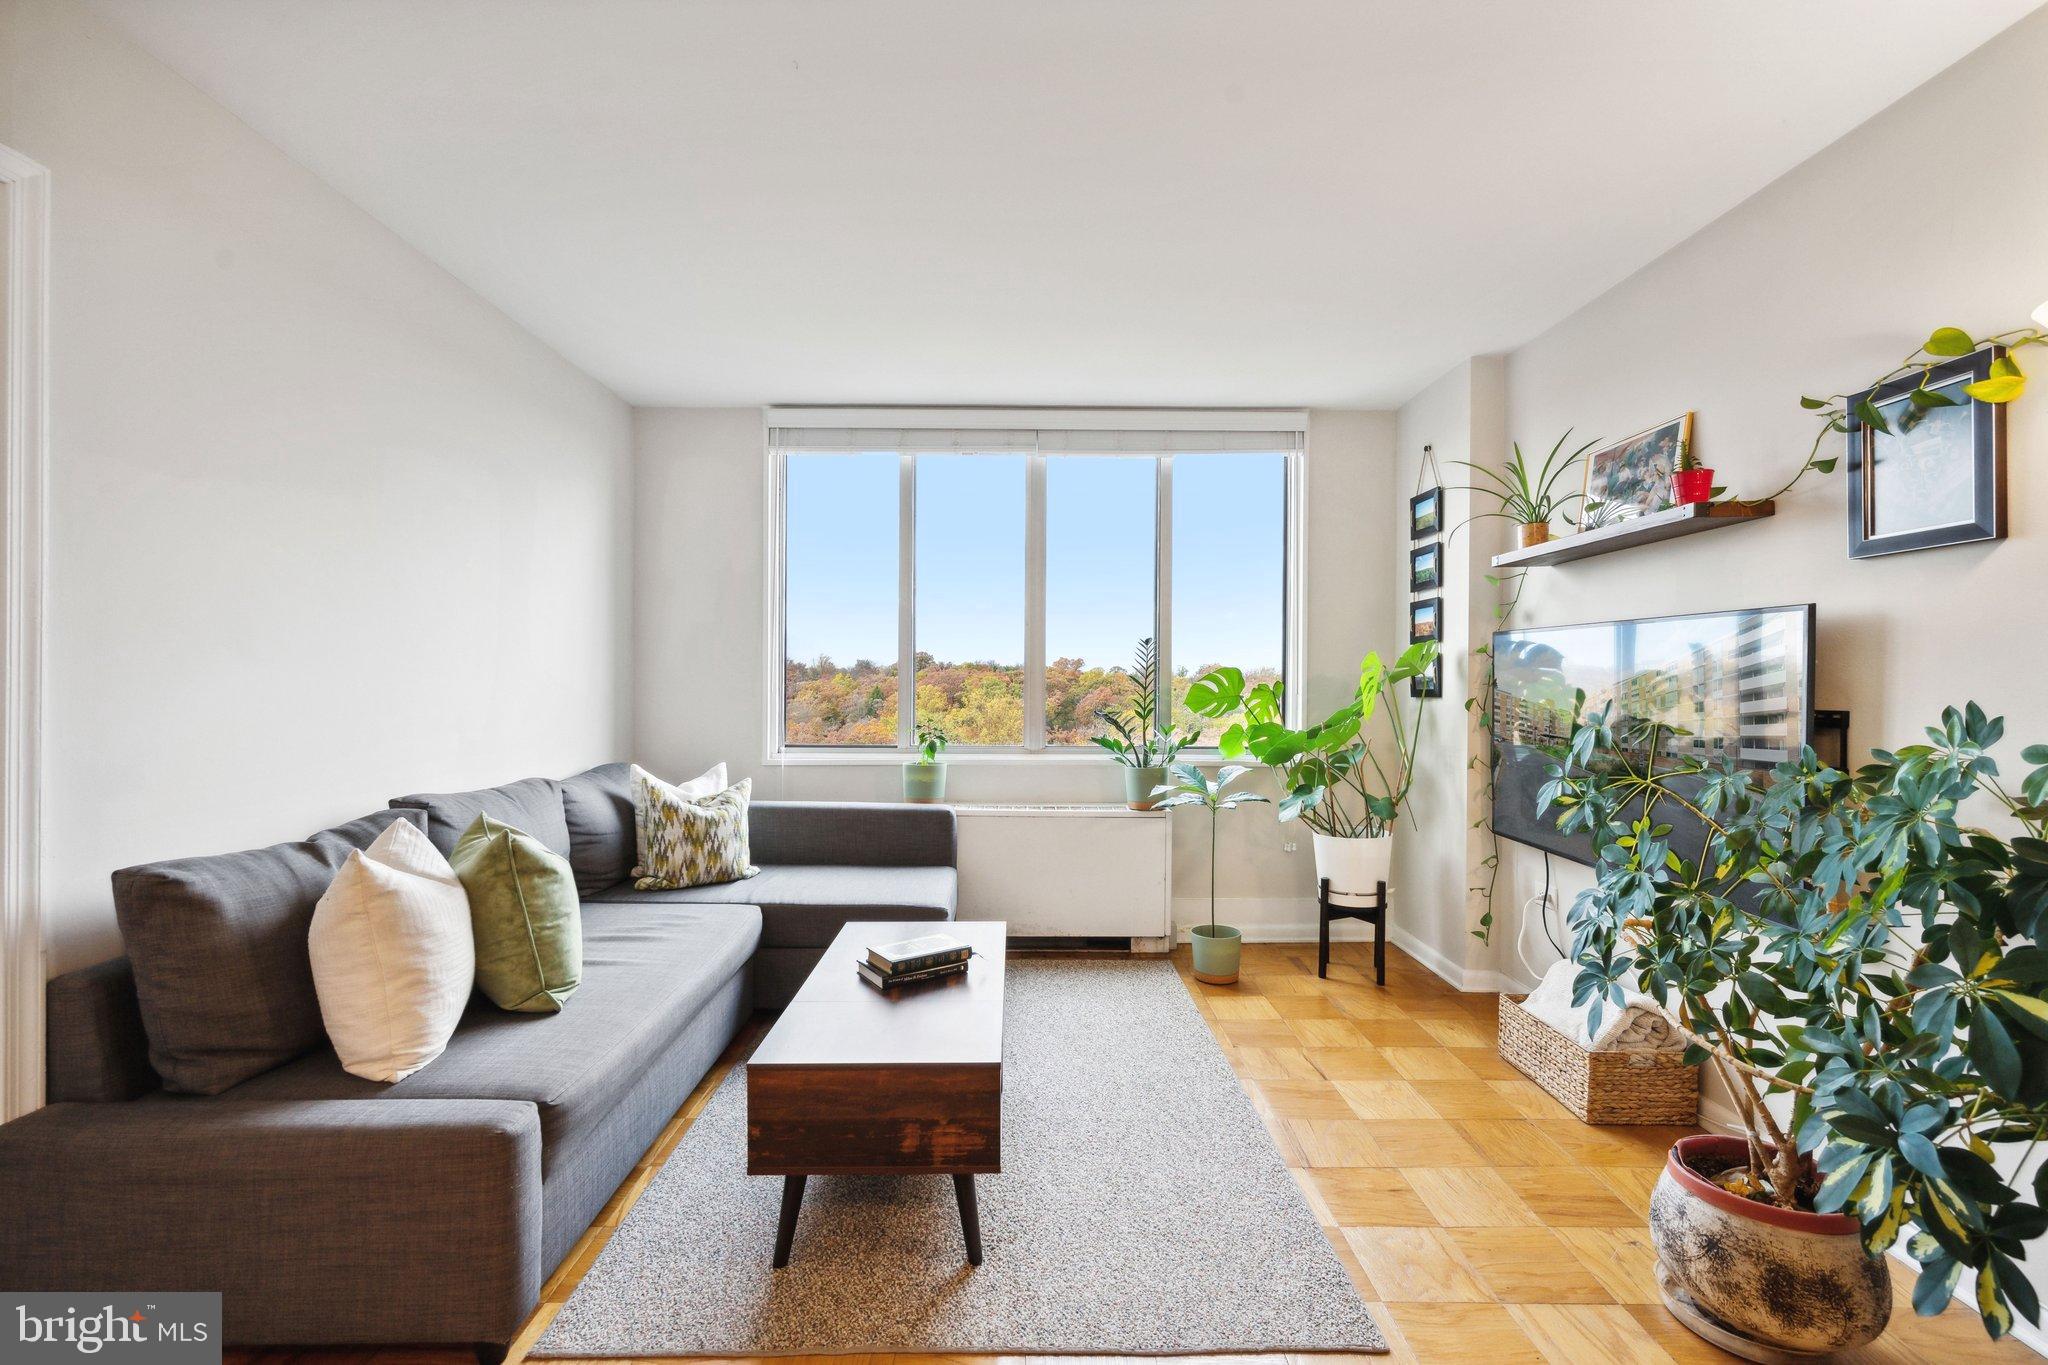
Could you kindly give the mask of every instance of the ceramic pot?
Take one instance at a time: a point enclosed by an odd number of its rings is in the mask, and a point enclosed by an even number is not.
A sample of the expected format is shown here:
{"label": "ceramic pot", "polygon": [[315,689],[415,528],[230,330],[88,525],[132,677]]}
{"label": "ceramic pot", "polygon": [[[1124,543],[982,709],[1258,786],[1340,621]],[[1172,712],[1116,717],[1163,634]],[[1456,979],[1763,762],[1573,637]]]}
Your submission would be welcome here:
{"label": "ceramic pot", "polygon": [[912,761],[903,765],[903,792],[905,801],[921,803],[936,803],[944,800],[946,784],[946,765],[942,762],[927,763]]}
{"label": "ceramic pot", "polygon": [[1371,838],[1346,838],[1313,833],[1313,852],[1318,879],[1329,881],[1332,902],[1338,904],[1371,904],[1376,894],[1377,885],[1390,879],[1392,840],[1391,833]]}
{"label": "ceramic pot", "polygon": [[1167,770],[1162,767],[1153,766],[1138,768],[1124,767],[1124,782],[1128,808],[1135,810],[1152,810],[1159,799],[1152,793],[1167,782]]}
{"label": "ceramic pot", "polygon": [[1198,980],[1210,984],[1232,984],[1237,982],[1240,962],[1241,932],[1234,927],[1218,924],[1214,926],[1204,923],[1191,928],[1193,971]]}
{"label": "ceramic pot", "polygon": [[1518,524],[1516,532],[1518,548],[1527,549],[1547,542],[1550,538],[1550,527],[1547,522]]}
{"label": "ceramic pot", "polygon": [[1681,505],[1703,503],[1711,499],[1714,471],[1710,467],[1676,471],[1673,476],[1674,504]]}
{"label": "ceramic pot", "polygon": [[1740,1137],[1699,1135],[1680,1139],[1671,1150],[1650,1202],[1650,1232],[1657,1251],[1660,1290],[1672,1312],[1704,1338],[1753,1360],[1781,1360],[1788,1353],[1826,1354],[1846,1350],[1874,1340],[1885,1328],[1891,1310],[1891,1281],[1882,1260],[1864,1251],[1855,1217],[1784,1209],[1736,1196],[1698,1173],[1687,1163],[1703,1159],[1709,1166],[1746,1161],[1746,1146]]}

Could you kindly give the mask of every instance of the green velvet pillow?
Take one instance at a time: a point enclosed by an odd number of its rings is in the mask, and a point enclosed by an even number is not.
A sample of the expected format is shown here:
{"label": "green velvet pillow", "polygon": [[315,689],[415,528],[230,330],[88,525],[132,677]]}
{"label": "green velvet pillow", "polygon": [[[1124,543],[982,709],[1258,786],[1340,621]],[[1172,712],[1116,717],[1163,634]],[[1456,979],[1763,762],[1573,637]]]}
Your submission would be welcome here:
{"label": "green velvet pillow", "polygon": [[459,840],[449,860],[468,896],[475,946],[477,985],[491,1001],[510,1012],[557,1013],[581,981],[580,904],[571,865],[533,836],[480,814]]}

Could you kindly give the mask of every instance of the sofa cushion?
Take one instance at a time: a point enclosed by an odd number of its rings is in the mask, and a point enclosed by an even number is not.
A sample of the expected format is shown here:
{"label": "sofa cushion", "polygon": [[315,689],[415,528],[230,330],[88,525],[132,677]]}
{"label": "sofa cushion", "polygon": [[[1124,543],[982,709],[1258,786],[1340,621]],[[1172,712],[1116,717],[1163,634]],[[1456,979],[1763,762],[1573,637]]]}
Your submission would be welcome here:
{"label": "sofa cushion", "polygon": [[132,966],[126,956],[60,975],[48,982],[45,995],[46,1101],[51,1104],[80,1101],[103,1102],[130,1100],[160,1087],[161,1082],[149,1065],[147,1036],[138,1005]]}
{"label": "sofa cushion", "polygon": [[421,810],[427,815],[426,832],[443,855],[452,855],[456,844],[478,816],[486,814],[541,841],[552,852],[565,859],[570,856],[571,844],[560,783],[552,779],[529,778],[497,787],[457,793],[421,793],[391,799],[391,807]]}
{"label": "sofa cushion", "polygon": [[416,1071],[440,1054],[467,1006],[476,983],[476,962],[467,896],[452,867],[412,821],[396,821],[365,850],[351,853],[316,905],[307,944],[324,1025],[345,1069],[366,1079],[390,1082]]}
{"label": "sofa cushion", "polygon": [[950,920],[955,910],[957,875],[953,867],[766,866],[756,876],[740,882],[669,890],[638,891],[629,882],[595,894],[587,903],[647,906],[758,906],[761,914],[763,947],[825,947],[848,920]]}
{"label": "sofa cushion", "polygon": [[645,845],[634,885],[641,890],[666,890],[732,882],[753,877],[758,871],[748,857],[747,808],[751,793],[751,779],[745,779],[724,790],[696,799],[644,775],[636,775],[636,791],[646,799],[639,819]]}
{"label": "sofa cushion", "polygon": [[750,806],[750,853],[756,864],[887,867],[956,866],[956,813],[948,806],[902,803],[776,801],[760,800]]}
{"label": "sofa cushion", "polygon": [[528,834],[480,814],[459,841],[449,861],[467,896],[467,912],[473,936],[475,985],[502,1010],[529,1013],[558,1013],[580,983],[582,946],[578,897],[570,865]]}
{"label": "sofa cushion", "polygon": [[308,932],[315,905],[351,851],[367,847],[390,823],[419,815],[390,809],[294,842],[238,853],[164,861],[122,869],[112,875],[116,914],[134,977],[152,1067],[171,1091],[213,1095],[326,1042],[308,953]]}
{"label": "sofa cushion", "polygon": [[626,906],[585,906],[583,978],[573,1007],[556,1014],[512,1014],[475,1000],[442,1055],[421,1070],[390,1086],[347,1075],[329,1048],[252,1079],[225,1095],[229,1101],[350,1098],[527,1100],[539,1107],[542,1127],[544,1176],[576,1158],[578,1146],[599,1134],[609,1113],[632,1091],[647,1066],[688,1034],[697,1012],[745,967],[759,940],[760,918],[750,907],[691,907],[655,917]]}
{"label": "sofa cushion", "polygon": [[587,896],[629,877],[635,862],[635,822],[630,763],[621,762],[598,766],[566,779],[559,784],[570,846],[569,855],[579,894]]}

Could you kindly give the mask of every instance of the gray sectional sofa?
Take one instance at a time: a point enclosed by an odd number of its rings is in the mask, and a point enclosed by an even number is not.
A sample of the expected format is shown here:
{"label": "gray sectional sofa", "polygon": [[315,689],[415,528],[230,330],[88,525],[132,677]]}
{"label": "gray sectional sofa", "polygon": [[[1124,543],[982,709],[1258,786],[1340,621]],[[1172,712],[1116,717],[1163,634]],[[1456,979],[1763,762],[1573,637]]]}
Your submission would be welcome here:
{"label": "gray sectional sofa", "polygon": [[[471,1343],[487,1361],[501,1355],[559,1263],[755,1007],[784,1005],[842,924],[855,919],[950,920],[955,906],[954,819],[946,807],[758,802],[750,809],[750,847],[760,875],[732,885],[646,893],[632,889],[633,817],[625,763],[558,780],[530,779],[482,791],[398,797],[388,809],[290,845],[127,868],[113,877],[127,956],[48,983],[48,1107],[0,1127],[0,1284],[15,1290],[222,1290],[227,1341],[238,1344]],[[395,819],[416,821],[445,853],[479,812],[528,831],[571,861],[582,897],[583,982],[560,1015],[506,1014],[477,997],[441,1058],[388,1086],[347,1075],[324,1040],[305,943],[312,910],[333,871]]]}

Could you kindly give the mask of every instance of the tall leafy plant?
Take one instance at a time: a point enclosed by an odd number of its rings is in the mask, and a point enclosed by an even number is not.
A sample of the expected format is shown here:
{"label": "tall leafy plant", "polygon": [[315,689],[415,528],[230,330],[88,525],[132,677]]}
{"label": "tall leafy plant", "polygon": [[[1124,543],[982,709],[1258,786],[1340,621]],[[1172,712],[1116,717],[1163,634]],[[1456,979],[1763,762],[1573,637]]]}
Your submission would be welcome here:
{"label": "tall leafy plant", "polygon": [[1179,732],[1172,721],[1159,722],[1159,684],[1157,652],[1154,639],[1148,636],[1138,641],[1131,669],[1127,673],[1131,695],[1123,710],[1098,709],[1095,716],[1115,733],[1092,737],[1092,742],[1113,754],[1119,764],[1135,769],[1163,767],[1171,764],[1183,748],[1199,739],[1199,731]]}
{"label": "tall leafy plant", "polygon": [[[1913,1300],[1920,1313],[1940,1312],[1966,1275],[1989,1334],[2002,1336],[2017,1315],[2038,1323],[2039,1302],[2020,1265],[2025,1245],[2048,1229],[2048,1165],[2022,1189],[1993,1163],[2000,1152],[2025,1160],[2048,1135],[2048,948],[2037,946],[2048,929],[2048,744],[2022,750],[2031,771],[2010,789],[1992,755],[2004,728],[1975,704],[1946,710],[1923,744],[1882,752],[1852,776],[1823,766],[1809,748],[1761,781],[1732,762],[1668,754],[1669,727],[1599,715],[1582,719],[1539,799],[1561,813],[1560,829],[1592,832],[1599,849],[1598,881],[1570,911],[1576,1001],[1593,1005],[1594,1022],[1631,987],[1654,999],[1690,1041],[1688,1057],[1714,1067],[1735,1097],[1747,1129],[1750,1180],[1773,1204],[1854,1215],[1873,1254],[1903,1237],[1922,1270]],[[1706,830],[1700,855],[1688,859],[1671,845],[1671,816],[1682,811]],[[1965,824],[1966,802],[2001,812],[2007,833]],[[1782,1120],[1768,1100],[1791,1101]]]}
{"label": "tall leafy plant", "polygon": [[1193,763],[1174,764],[1169,771],[1171,782],[1158,788],[1159,793],[1170,793],[1156,804],[1156,810],[1200,805],[1209,812],[1211,820],[1210,859],[1210,929],[1212,937],[1216,931],[1216,871],[1217,821],[1219,813],[1249,803],[1266,803],[1268,798],[1251,792],[1230,790],[1231,784],[1251,769],[1242,765],[1226,765],[1212,778]]}
{"label": "tall leafy plant", "polygon": [[1286,726],[1283,683],[1273,682],[1247,687],[1243,671],[1233,667],[1218,668],[1191,684],[1185,702],[1196,714],[1230,721],[1218,740],[1224,758],[1249,756],[1276,772],[1283,794],[1277,810],[1281,821],[1300,820],[1315,832],[1339,838],[1379,837],[1395,822],[1411,787],[1424,707],[1419,701],[1405,717],[1398,706],[1387,707],[1392,756],[1384,760],[1367,739],[1368,728],[1388,690],[1427,671],[1438,655],[1437,642],[1425,641],[1409,646],[1390,667],[1373,651],[1362,661],[1359,685],[1348,703],[1321,721],[1302,729]]}

